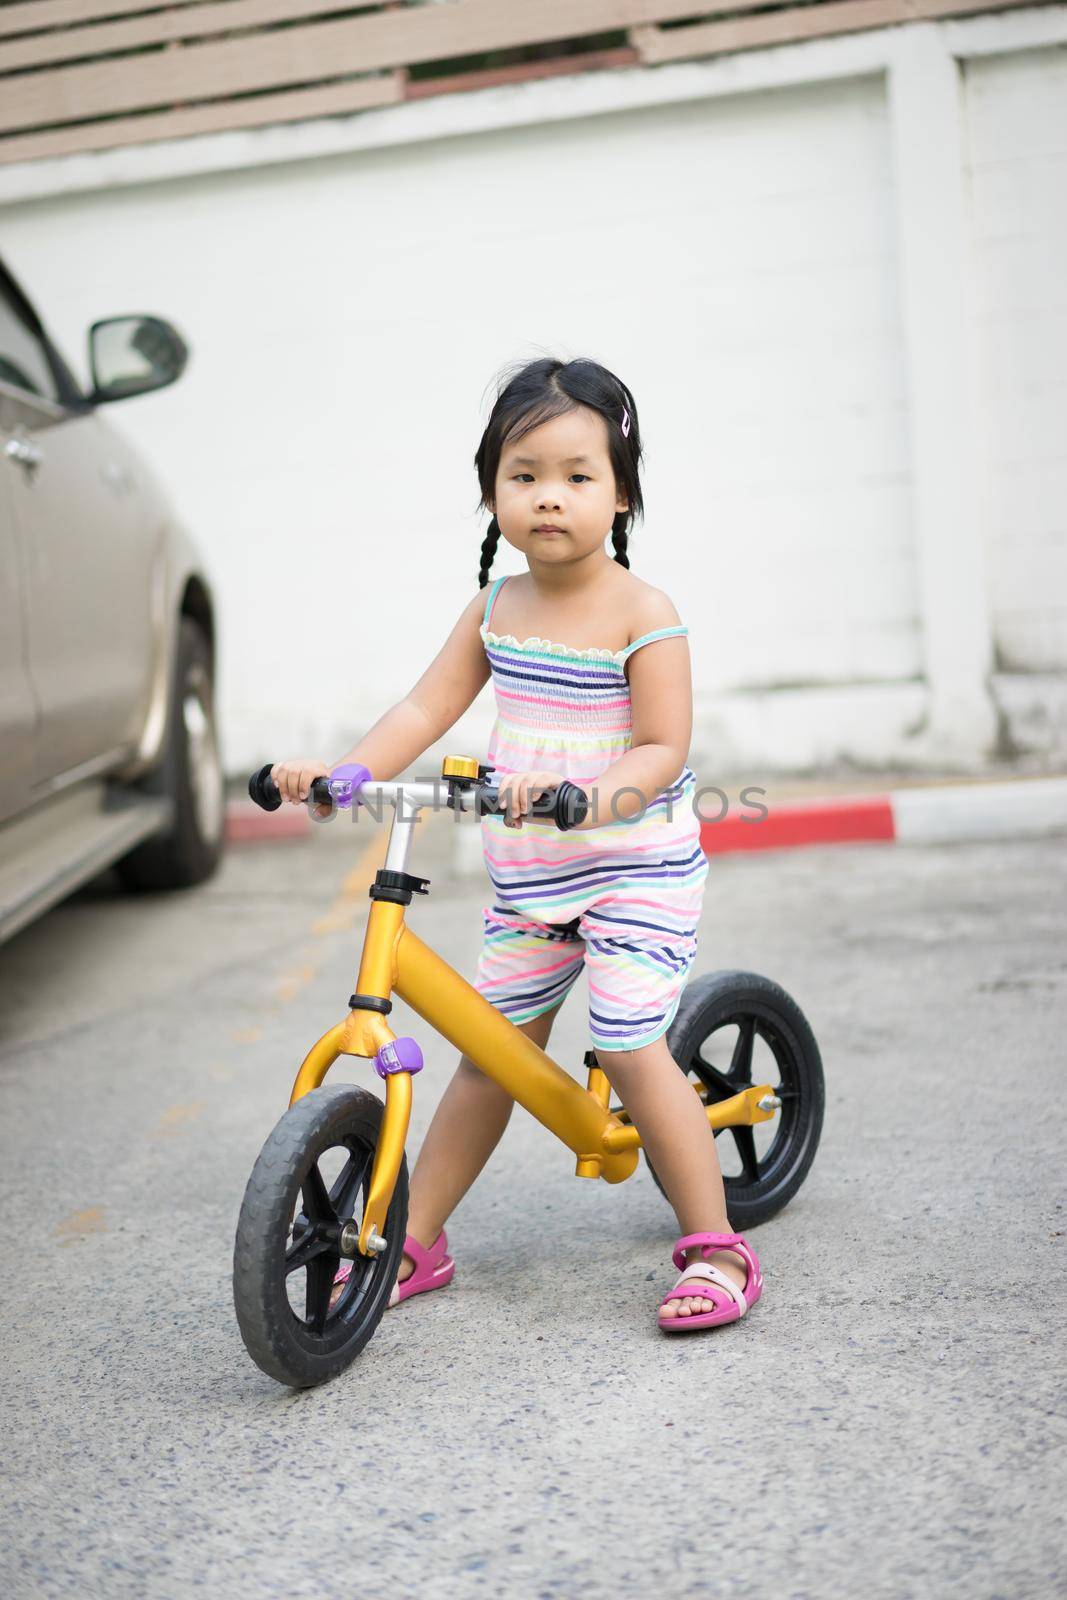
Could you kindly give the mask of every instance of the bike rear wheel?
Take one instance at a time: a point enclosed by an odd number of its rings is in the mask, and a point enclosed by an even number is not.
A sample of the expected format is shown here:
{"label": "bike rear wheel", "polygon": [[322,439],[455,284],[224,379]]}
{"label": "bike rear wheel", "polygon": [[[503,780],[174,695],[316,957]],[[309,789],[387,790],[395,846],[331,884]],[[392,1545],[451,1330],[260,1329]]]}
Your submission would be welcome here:
{"label": "bike rear wheel", "polygon": [[[731,1227],[739,1232],[767,1220],[788,1203],[804,1181],[818,1146],[824,1114],[824,1079],[820,1053],[812,1030],[799,1006],[778,983],[754,973],[725,971],[700,976],[687,985],[668,1035],[668,1046],[675,1060],[709,1105],[725,1099],[755,1084],[769,1084],[781,1102],[771,1121],[715,1131]],[[666,1192],[650,1160],[649,1169],[659,1189]]]}
{"label": "bike rear wheel", "polygon": [[246,1187],[235,1240],[233,1287],[238,1324],[249,1355],[267,1375],[294,1388],[310,1387],[335,1377],[353,1361],[376,1330],[401,1264],[406,1233],[408,1190],[406,1158],[402,1161],[384,1230],[387,1248],[375,1256],[354,1255],[351,1274],[334,1305],[330,1304],[336,1272],[341,1262],[341,1233],[347,1224],[360,1228],[384,1108],[380,1099],[354,1084],[313,1089],[285,1112],[262,1148]]}

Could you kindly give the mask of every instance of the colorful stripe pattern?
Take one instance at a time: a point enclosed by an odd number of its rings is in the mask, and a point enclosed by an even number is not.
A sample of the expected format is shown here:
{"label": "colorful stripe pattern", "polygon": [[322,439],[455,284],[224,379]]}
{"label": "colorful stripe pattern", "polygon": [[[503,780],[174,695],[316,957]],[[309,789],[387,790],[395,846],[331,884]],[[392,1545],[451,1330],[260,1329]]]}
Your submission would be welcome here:
{"label": "colorful stripe pattern", "polygon": [[[523,1022],[559,1004],[585,965],[588,973],[590,1030],[593,1046],[605,1050],[636,1049],[663,1035],[673,1020],[696,951],[698,922],[709,866],[700,843],[700,820],[693,810],[696,776],[686,765],[673,783],[657,795],[640,818],[609,821],[593,829],[563,833],[540,823],[509,830],[500,816],[485,816],[481,822],[483,854],[494,893],[493,903],[483,908],[484,940],[474,986],[514,1022]],[[489,623],[502,578],[489,591],[481,632],[493,676],[497,708],[487,759],[497,776],[539,768],[557,771],[579,785],[592,782],[631,747],[631,701],[623,663],[638,648],[659,638],[688,633],[684,624],[643,635],[621,651],[575,649],[535,637],[522,641],[490,632]]]}

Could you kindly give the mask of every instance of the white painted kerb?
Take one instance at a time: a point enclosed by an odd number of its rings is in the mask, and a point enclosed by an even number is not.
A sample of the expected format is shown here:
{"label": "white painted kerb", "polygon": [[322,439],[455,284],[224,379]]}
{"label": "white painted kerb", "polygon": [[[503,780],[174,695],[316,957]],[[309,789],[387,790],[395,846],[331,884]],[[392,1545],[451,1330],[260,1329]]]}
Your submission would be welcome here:
{"label": "white painted kerb", "polygon": [[897,841],[903,843],[936,843],[1047,835],[1067,830],[1067,779],[1041,779],[1025,782],[1010,782],[895,791],[891,797]]}

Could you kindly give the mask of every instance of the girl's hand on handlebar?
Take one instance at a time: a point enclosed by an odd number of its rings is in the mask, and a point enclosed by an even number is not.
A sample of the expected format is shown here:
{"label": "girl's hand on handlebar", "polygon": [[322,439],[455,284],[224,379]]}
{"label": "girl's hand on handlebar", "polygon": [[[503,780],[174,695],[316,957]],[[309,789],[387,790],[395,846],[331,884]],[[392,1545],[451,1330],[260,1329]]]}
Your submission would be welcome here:
{"label": "girl's hand on handlebar", "polygon": [[[521,828],[523,816],[528,814],[531,801],[540,797],[544,792],[557,786],[565,781],[565,775],[555,771],[537,770],[508,774],[498,785],[499,803],[507,808],[504,813],[505,827]],[[551,818],[538,818],[531,820],[551,822]]]}
{"label": "girl's hand on handlebar", "polygon": [[[297,805],[306,803],[314,780],[319,776],[329,776],[330,768],[320,761],[296,759],[277,763],[271,769],[270,776],[278,787],[282,800]],[[312,814],[318,817],[330,816],[330,808],[317,803],[312,806]]]}

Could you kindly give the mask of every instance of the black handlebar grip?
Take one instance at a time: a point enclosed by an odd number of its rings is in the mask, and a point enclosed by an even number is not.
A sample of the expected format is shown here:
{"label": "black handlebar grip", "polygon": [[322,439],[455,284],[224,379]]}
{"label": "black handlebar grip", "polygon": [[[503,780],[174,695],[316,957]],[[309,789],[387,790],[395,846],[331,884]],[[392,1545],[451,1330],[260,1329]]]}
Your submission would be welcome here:
{"label": "black handlebar grip", "polygon": [[579,825],[586,817],[589,807],[588,796],[582,789],[568,780],[565,780],[557,786],[555,800],[555,818],[557,828],[561,831],[567,831]]}
{"label": "black handlebar grip", "polygon": [[[587,794],[576,785],[564,779],[560,784],[544,791],[529,802],[529,815],[549,818],[561,832],[575,827],[583,821],[588,813],[589,803]],[[507,805],[499,802],[497,785],[484,785],[481,791],[483,811],[488,814],[507,815]]]}
{"label": "black handlebar grip", "polygon": [[[269,812],[277,810],[282,804],[280,792],[276,784],[270,776],[273,762],[264,766],[249,779],[249,797],[263,809]],[[334,802],[327,776],[318,776],[312,783],[310,797],[318,804],[333,808]]]}
{"label": "black handlebar grip", "polygon": [[269,812],[277,810],[282,803],[280,792],[270,775],[273,763],[264,766],[250,778],[248,787],[250,798],[263,809]]}

